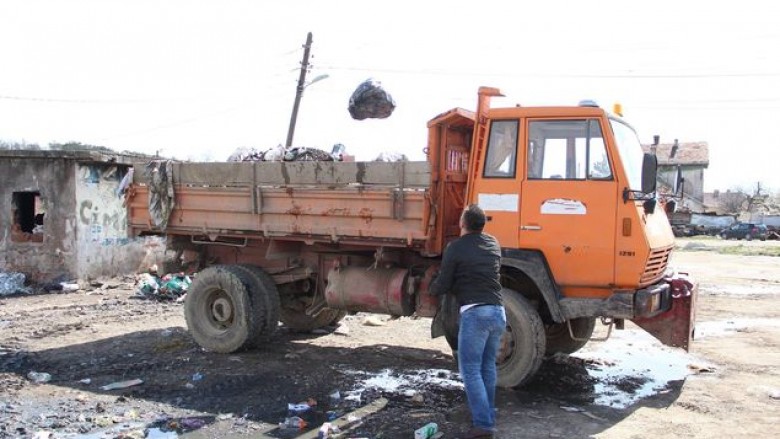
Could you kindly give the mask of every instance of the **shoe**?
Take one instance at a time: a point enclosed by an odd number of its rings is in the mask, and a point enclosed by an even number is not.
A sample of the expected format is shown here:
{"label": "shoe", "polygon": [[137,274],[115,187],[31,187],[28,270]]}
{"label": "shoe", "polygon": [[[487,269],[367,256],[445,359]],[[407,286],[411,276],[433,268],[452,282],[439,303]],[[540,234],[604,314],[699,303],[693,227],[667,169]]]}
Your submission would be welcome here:
{"label": "shoe", "polygon": [[461,439],[490,439],[494,438],[494,434],[492,431],[479,428],[475,427],[471,427],[465,435],[461,436]]}

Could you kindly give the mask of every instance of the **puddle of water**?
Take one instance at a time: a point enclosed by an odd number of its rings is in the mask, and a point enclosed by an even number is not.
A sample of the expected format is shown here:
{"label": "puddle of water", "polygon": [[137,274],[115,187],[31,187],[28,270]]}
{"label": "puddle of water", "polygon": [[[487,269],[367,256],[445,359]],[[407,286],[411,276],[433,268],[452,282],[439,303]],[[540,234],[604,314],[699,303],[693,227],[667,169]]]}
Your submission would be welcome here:
{"label": "puddle of water", "polygon": [[625,330],[614,333],[607,342],[593,342],[571,356],[587,360],[586,368],[590,376],[596,379],[593,404],[618,408],[626,408],[642,399],[662,392],[668,388],[670,382],[681,380],[693,372],[687,367],[692,364],[700,365],[706,363],[680,349],[675,349],[664,346],[650,335],[638,330]]}
{"label": "puddle of water", "polygon": [[165,431],[159,428],[148,428],[146,431],[146,439],[176,439],[180,436],[174,431]]}
{"label": "puddle of water", "polygon": [[775,328],[780,327],[780,320],[769,318],[738,318],[729,320],[713,321],[697,322],[695,333],[697,340],[706,338],[730,335],[743,330],[760,327],[765,328]]}

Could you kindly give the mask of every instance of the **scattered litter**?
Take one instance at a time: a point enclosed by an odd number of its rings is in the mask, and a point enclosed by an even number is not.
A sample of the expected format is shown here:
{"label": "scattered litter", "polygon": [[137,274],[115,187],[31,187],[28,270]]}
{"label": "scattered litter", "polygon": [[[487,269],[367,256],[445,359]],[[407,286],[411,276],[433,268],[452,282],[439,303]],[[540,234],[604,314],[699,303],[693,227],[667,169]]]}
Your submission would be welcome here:
{"label": "scattered litter", "polygon": [[221,414],[217,416],[217,419],[220,420],[226,420],[231,419],[235,416],[231,413],[227,413],[225,414]]}
{"label": "scattered litter", "polygon": [[334,405],[338,403],[341,399],[341,395],[339,390],[337,390],[329,394],[329,400],[332,405]]}
{"label": "scattered litter", "polygon": [[81,379],[79,382],[82,384],[87,384],[85,385],[91,384],[91,379],[89,378],[84,378],[86,379]]}
{"label": "scattered litter", "polygon": [[414,433],[414,439],[431,439],[438,431],[438,424],[431,422],[418,429]]}
{"label": "scattered litter", "polygon": [[194,389],[195,387],[195,385],[189,382],[185,384],[185,387],[188,389]]}
{"label": "scattered litter", "polygon": [[375,316],[369,316],[364,319],[363,324],[365,326],[371,326],[375,327],[384,326],[386,325],[386,323]]}
{"label": "scattered litter", "polygon": [[161,331],[160,334],[163,337],[170,337],[173,333],[173,331],[169,329],[165,329]]}
{"label": "scattered litter", "polygon": [[200,372],[196,372],[196,373],[192,375],[192,381],[199,381],[203,379],[205,377]]}
{"label": "scattered litter", "polygon": [[77,291],[81,288],[80,287],[78,283],[71,283],[61,282],[60,284],[62,288],[62,291],[67,292],[73,292]]}
{"label": "scattered litter", "polygon": [[184,418],[180,420],[180,424],[183,429],[190,430],[195,430],[201,428],[206,425],[206,420],[199,418]]}
{"label": "scattered litter", "polygon": [[100,389],[105,391],[110,390],[121,389],[130,387],[142,384],[144,380],[138,379],[133,379],[131,380],[121,381],[112,383],[107,385],[101,386]]}
{"label": "scattered litter", "polygon": [[279,424],[279,427],[283,429],[287,428],[291,428],[304,429],[309,424],[305,420],[296,416],[286,418],[283,422]]}
{"label": "scattered litter", "polygon": [[288,413],[291,415],[296,414],[300,414],[309,411],[312,407],[313,406],[308,403],[304,402],[305,403],[292,404],[294,403],[288,403]]}
{"label": "scattered litter", "polygon": [[136,284],[136,296],[144,298],[160,300],[171,300],[178,299],[184,296],[191,284],[191,278],[183,273],[172,274],[168,274],[160,278],[154,274],[156,266],[150,269],[150,273],[145,273],[140,276]]}
{"label": "scattered litter", "polygon": [[52,377],[50,373],[32,371],[27,374],[28,379],[36,383],[46,383],[51,381]]}
{"label": "scattered litter", "polygon": [[688,364],[688,369],[695,373],[713,373],[715,372],[715,368],[711,366],[702,365],[696,364]]}
{"label": "scattered litter", "polygon": [[422,394],[418,393],[411,398],[411,402],[415,403],[416,404],[420,404],[420,405],[424,403],[424,397]]}
{"label": "scattered litter", "polygon": [[318,439],[327,439],[330,435],[331,428],[332,426],[330,422],[324,422],[318,431]]}
{"label": "scattered litter", "polygon": [[577,413],[585,411],[584,410],[580,408],[576,407],[564,406],[560,406],[560,408],[567,412],[573,413]]}
{"label": "scattered litter", "polygon": [[346,324],[342,323],[340,323],[338,327],[335,329],[334,333],[340,335],[346,336],[349,335],[349,328]]}
{"label": "scattered litter", "polygon": [[350,114],[353,119],[359,120],[363,120],[367,118],[377,118],[381,119],[389,117],[396,107],[396,103],[388,92],[384,90],[380,82],[371,78],[365,81],[358,86],[350,98],[348,108]]}
{"label": "scattered litter", "polygon": [[34,434],[32,438],[35,439],[48,439],[52,437],[52,432],[46,431],[39,431]]}
{"label": "scattered litter", "polygon": [[582,413],[582,414],[592,419],[604,422],[606,422],[606,419],[602,418],[591,413],[587,411],[584,410],[580,412]]}
{"label": "scattered litter", "polygon": [[16,272],[10,273],[0,272],[0,296],[6,296],[16,294],[18,293],[31,294],[32,290],[29,288],[24,286],[25,280],[25,274]]}

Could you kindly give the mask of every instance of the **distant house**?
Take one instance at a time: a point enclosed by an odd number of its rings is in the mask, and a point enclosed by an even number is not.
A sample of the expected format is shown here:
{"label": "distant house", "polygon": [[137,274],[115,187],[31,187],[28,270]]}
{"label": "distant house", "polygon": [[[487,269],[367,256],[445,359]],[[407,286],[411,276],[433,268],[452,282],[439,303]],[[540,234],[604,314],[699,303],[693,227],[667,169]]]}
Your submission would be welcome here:
{"label": "distant house", "polygon": [[134,162],[142,161],[138,158],[92,151],[0,150],[0,271],[24,273],[30,280],[44,282],[72,279],[85,279],[134,273],[155,243],[150,239],[134,239],[128,235],[126,206],[118,188]]}
{"label": "distant house", "polygon": [[659,190],[669,193],[674,186],[678,168],[680,169],[683,180],[683,202],[678,206],[678,210],[683,209],[691,212],[700,213],[705,211],[703,183],[704,177],[704,170],[709,166],[709,152],[707,142],[679,142],[676,138],[673,143],[659,143],[655,145],[642,145],[645,152],[655,152],[658,159],[658,182]]}

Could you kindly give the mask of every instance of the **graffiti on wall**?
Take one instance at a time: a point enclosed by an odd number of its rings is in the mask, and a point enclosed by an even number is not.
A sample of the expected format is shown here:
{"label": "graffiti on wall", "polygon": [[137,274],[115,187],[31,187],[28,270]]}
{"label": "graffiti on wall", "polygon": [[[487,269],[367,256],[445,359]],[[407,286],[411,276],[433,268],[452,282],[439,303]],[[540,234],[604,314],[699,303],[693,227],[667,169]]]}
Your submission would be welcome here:
{"label": "graffiti on wall", "polygon": [[126,238],[126,211],[121,199],[115,195],[116,188],[123,175],[116,166],[94,165],[80,165],[80,172],[81,178],[77,185],[78,211],[80,236],[80,240],[105,245],[115,245]]}

